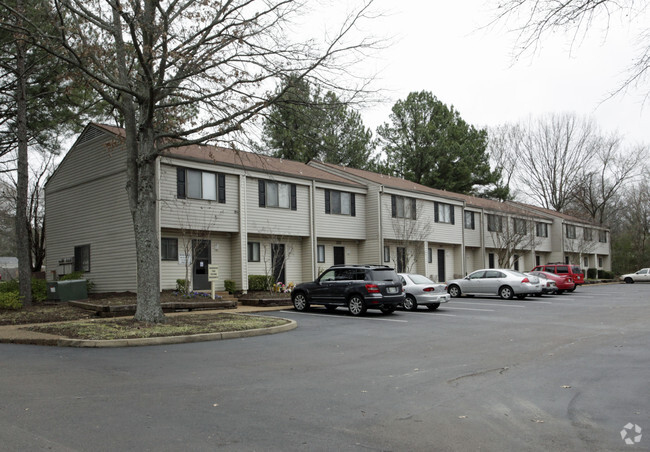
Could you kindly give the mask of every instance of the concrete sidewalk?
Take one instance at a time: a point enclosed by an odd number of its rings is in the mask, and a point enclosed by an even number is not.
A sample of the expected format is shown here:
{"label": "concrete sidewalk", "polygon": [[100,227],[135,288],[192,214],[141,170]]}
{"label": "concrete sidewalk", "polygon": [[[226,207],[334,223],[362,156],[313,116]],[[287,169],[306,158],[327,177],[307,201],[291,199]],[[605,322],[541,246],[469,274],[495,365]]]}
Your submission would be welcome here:
{"label": "concrete sidewalk", "polygon": [[[12,325],[0,326],[0,343],[7,343],[58,346],[89,347],[117,347],[170,344],[217,340],[271,334],[288,331],[298,326],[293,320],[289,323],[278,327],[219,333],[208,333],[193,335],[134,339],[112,340],[104,340],[100,341],[71,339],[60,336],[26,330],[25,328],[34,324]],[[267,307],[240,305],[236,309],[204,310],[198,310],[187,312],[166,313],[167,316],[192,315],[211,313],[221,313],[253,314],[294,308],[290,306],[273,306]],[[98,320],[111,320],[108,318],[98,318]]]}

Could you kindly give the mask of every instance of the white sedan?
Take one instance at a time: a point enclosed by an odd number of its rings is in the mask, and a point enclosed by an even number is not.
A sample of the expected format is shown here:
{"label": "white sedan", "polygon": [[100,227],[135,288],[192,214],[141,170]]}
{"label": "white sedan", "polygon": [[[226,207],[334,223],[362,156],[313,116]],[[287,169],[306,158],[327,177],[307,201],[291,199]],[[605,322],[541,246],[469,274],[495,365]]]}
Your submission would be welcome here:
{"label": "white sedan", "polygon": [[406,296],[403,306],[406,310],[413,311],[417,310],[418,305],[426,305],[428,309],[435,310],[443,303],[448,302],[451,297],[447,292],[447,285],[436,283],[427,277],[417,274],[399,273]]}
{"label": "white sedan", "polygon": [[458,297],[464,294],[475,295],[497,295],[504,299],[511,299],[515,296],[520,299],[524,298],[528,295],[536,295],[542,293],[542,286],[540,280],[537,276],[530,275],[526,275],[517,271],[506,269],[482,269],[474,272],[462,279],[448,281],[448,292],[453,298]]}
{"label": "white sedan", "polygon": [[644,268],[634,273],[622,275],[620,279],[629,284],[637,282],[650,282],[650,268]]}

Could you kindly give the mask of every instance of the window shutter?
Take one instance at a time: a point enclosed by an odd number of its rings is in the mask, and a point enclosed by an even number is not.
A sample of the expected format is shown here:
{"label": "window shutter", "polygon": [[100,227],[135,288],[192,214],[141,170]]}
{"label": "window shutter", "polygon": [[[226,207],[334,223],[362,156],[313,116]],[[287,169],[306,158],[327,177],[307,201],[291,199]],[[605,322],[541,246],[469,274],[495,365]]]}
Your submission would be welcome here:
{"label": "window shutter", "polygon": [[473,212],[472,211],[471,218],[471,229],[475,229],[475,216]]}
{"label": "window shutter", "polygon": [[351,193],[350,198],[350,212],[351,216],[356,216],[355,193]]}
{"label": "window shutter", "polygon": [[434,220],[437,224],[439,221],[439,204],[438,202],[434,202]]}
{"label": "window shutter", "polygon": [[177,198],[184,198],[186,197],[185,186],[186,188],[185,179],[186,175],[185,170],[184,168],[178,167],[177,168]]}
{"label": "window shutter", "polygon": [[418,219],[417,218],[417,203],[415,198],[412,198],[411,201],[411,218],[414,220]]}
{"label": "window shutter", "polygon": [[259,203],[259,207],[265,207],[265,181],[263,180],[258,180]]}
{"label": "window shutter", "polygon": [[290,188],[291,192],[291,200],[290,202],[291,210],[297,210],[297,193],[296,186],[295,184],[291,184]]}
{"label": "window shutter", "polygon": [[226,194],[225,179],[225,175],[223,174],[219,174],[217,175],[218,179],[218,202],[221,203],[225,203],[226,201]]}
{"label": "window shutter", "polygon": [[325,189],[325,213],[328,214],[330,213],[330,191],[329,189]]}
{"label": "window shutter", "polygon": [[391,208],[392,216],[393,218],[397,217],[397,212],[396,199],[395,195],[391,195]]}
{"label": "window shutter", "polygon": [[450,205],[450,216],[452,226],[454,223],[455,225],[455,207],[452,205]]}

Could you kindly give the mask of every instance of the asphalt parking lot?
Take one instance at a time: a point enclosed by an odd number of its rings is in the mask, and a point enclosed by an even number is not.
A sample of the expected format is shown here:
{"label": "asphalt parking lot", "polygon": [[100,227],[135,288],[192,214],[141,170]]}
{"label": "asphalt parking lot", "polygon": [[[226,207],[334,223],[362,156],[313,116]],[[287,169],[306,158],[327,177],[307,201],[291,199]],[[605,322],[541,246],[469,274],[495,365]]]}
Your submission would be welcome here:
{"label": "asphalt parking lot", "polygon": [[342,308],[333,314],[317,308],[303,314],[287,309],[273,314],[298,321],[298,329],[278,335],[215,342],[123,349],[84,350],[0,344],[0,430],[5,450],[424,450],[595,450],[650,450],[650,414],[650,284],[583,286],[572,294],[507,301],[496,298],[456,298],[436,311],[398,312],[388,316],[372,311],[362,318],[352,317]]}

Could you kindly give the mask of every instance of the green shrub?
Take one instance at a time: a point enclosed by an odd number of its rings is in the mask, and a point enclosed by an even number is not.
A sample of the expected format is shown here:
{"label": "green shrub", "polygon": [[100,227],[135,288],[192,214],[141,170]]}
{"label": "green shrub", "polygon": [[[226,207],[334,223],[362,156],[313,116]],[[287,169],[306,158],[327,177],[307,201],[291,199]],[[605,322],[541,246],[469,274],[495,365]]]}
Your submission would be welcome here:
{"label": "green shrub", "polygon": [[248,275],[248,282],[249,290],[256,291],[266,291],[270,290],[272,283],[272,277],[265,275]]}
{"label": "green shrub", "polygon": [[6,309],[17,310],[22,308],[22,302],[18,291],[10,291],[6,292],[0,292],[0,309]]}
{"label": "green shrub", "polygon": [[[47,284],[45,280],[36,278],[32,278],[31,281],[32,294],[32,298],[34,302],[44,302],[47,298]],[[11,293],[15,292],[18,293],[20,292],[19,285],[19,281],[16,279],[0,283],[0,293]]]}
{"label": "green shrub", "polygon": [[235,281],[231,280],[224,280],[224,287],[230,294],[234,293],[236,289],[236,285]]}
{"label": "green shrub", "polygon": [[603,270],[598,270],[598,278],[601,279],[614,279],[614,276],[612,272]]}
{"label": "green shrub", "polygon": [[587,271],[587,278],[590,279],[596,279],[598,276],[598,270],[595,268],[588,268]]}
{"label": "green shrub", "polygon": [[17,279],[11,279],[13,280],[8,280],[4,282],[0,283],[0,293],[19,292],[19,284]]}
{"label": "green shrub", "polygon": [[177,279],[176,282],[176,291],[180,293],[184,294],[188,292],[189,282],[188,280],[184,279]]}

